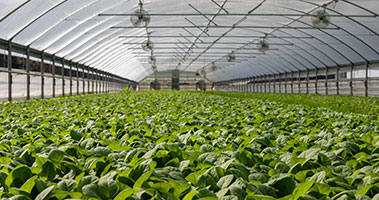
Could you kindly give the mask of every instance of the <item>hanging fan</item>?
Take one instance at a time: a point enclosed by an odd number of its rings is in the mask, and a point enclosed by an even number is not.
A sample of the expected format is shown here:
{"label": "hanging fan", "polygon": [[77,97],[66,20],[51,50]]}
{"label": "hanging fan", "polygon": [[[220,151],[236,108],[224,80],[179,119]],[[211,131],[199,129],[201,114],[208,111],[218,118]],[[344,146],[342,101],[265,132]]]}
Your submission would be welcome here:
{"label": "hanging fan", "polygon": [[143,28],[147,26],[150,22],[151,19],[150,16],[147,11],[143,10],[141,4],[141,8],[133,12],[133,13],[130,19],[132,24],[136,27],[139,28]]}
{"label": "hanging fan", "polygon": [[200,76],[203,78],[207,77],[206,76],[206,72],[205,69],[202,69],[200,72]]}
{"label": "hanging fan", "polygon": [[215,71],[219,68],[214,64],[216,63],[212,62],[211,71]]}
{"label": "hanging fan", "polygon": [[148,61],[149,64],[155,65],[156,63],[156,57],[154,56],[149,56]]}
{"label": "hanging fan", "polygon": [[230,53],[227,55],[227,61],[230,62],[235,62],[236,58],[236,55],[235,57],[234,52]]}
{"label": "hanging fan", "polygon": [[153,72],[157,72],[157,68],[156,64],[153,64],[152,66]]}
{"label": "hanging fan", "polygon": [[258,46],[256,46],[259,51],[262,52],[267,52],[265,51],[269,50],[269,46],[270,46],[268,42],[266,40],[262,40],[256,45]]}
{"label": "hanging fan", "polygon": [[314,28],[321,29],[327,28],[331,22],[331,19],[327,11],[325,10],[318,10],[313,13],[311,18],[312,22]]}
{"label": "hanging fan", "polygon": [[152,41],[151,40],[147,40],[143,42],[142,45],[142,49],[145,51],[151,51],[154,47],[154,45]]}

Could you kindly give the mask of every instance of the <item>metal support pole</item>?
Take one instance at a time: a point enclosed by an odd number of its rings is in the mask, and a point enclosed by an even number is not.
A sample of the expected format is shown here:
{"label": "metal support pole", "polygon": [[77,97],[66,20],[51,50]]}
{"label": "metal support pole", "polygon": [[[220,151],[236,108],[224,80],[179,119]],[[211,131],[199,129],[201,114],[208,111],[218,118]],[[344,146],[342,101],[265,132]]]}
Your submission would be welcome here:
{"label": "metal support pole", "polygon": [[354,67],[352,64],[350,72],[350,79],[349,83],[350,91],[350,96],[353,96],[353,75]]}
{"label": "metal support pole", "polygon": [[365,82],[364,80],[365,88],[365,96],[368,97],[369,95],[368,87],[369,83],[368,85],[369,77],[369,65],[370,64],[366,63],[365,72]]}
{"label": "metal support pole", "polygon": [[106,93],[109,93],[109,87],[110,81],[109,76],[106,72],[105,76],[106,78]]}
{"label": "metal support pole", "polygon": [[100,93],[99,86],[99,78],[97,70],[95,70],[95,76],[96,84],[95,82],[96,86],[96,93]]}
{"label": "metal support pole", "polygon": [[291,72],[291,93],[294,93],[293,88],[294,90],[294,72]]}
{"label": "metal support pole", "polygon": [[300,95],[301,91],[301,73],[299,70],[298,74],[299,72],[298,81],[298,92]]}
{"label": "metal support pole", "polygon": [[271,75],[268,75],[268,83],[269,93],[271,93],[271,89],[272,77]]}
{"label": "metal support pole", "polygon": [[41,84],[41,99],[44,99],[44,59],[43,52],[41,52],[41,57],[40,68]]}
{"label": "metal support pole", "polygon": [[339,66],[337,66],[336,73],[336,85],[337,93],[336,91],[337,95],[340,95],[339,86],[339,77],[340,79],[339,74]]}
{"label": "metal support pole", "polygon": [[281,95],[282,91],[282,74],[279,74],[278,85],[279,83],[279,92]]}
{"label": "metal support pole", "polygon": [[90,84],[90,67],[87,66],[87,86],[88,86],[87,90],[88,88],[87,93],[90,94],[90,87],[91,89]]}
{"label": "metal support pole", "polygon": [[92,72],[91,75],[92,89],[92,94],[96,93],[95,92],[95,73],[94,69],[90,69],[90,68],[88,69]]}
{"label": "metal support pole", "polygon": [[28,47],[26,50],[26,71],[27,75],[26,73],[27,78],[26,83],[27,84],[26,87],[27,94],[26,95],[26,99],[29,100],[30,98],[30,79],[31,81],[30,76],[30,50]]}
{"label": "metal support pole", "polygon": [[83,93],[81,94],[85,94],[85,68],[84,70],[85,66],[83,64],[82,67],[82,82],[83,88],[82,89]]}
{"label": "metal support pole", "polygon": [[274,73],[273,78],[273,87],[274,93],[276,93],[276,89],[277,83],[276,75]]}
{"label": "metal support pole", "polygon": [[61,70],[62,74],[62,95],[64,98],[65,94],[65,68],[64,67],[65,63],[63,57],[62,60],[62,66]]}
{"label": "metal support pole", "polygon": [[328,91],[329,93],[328,89],[329,91],[328,87],[329,73],[329,69],[327,66],[326,70],[326,74],[325,89],[326,93],[324,94],[328,95],[329,94]]}
{"label": "metal support pole", "polygon": [[267,77],[265,74],[264,79],[264,92],[267,93]]}
{"label": "metal support pole", "polygon": [[73,87],[72,72],[72,61],[70,61],[70,66],[68,67],[70,67],[69,71],[70,81],[70,96],[74,95],[73,94]]}
{"label": "metal support pole", "polygon": [[318,94],[318,72],[319,72],[317,68],[316,70],[315,83],[315,94]]}
{"label": "metal support pole", "polygon": [[80,89],[79,84],[80,86],[79,79],[79,65],[77,62],[76,67],[76,73],[77,85],[76,83],[77,89],[77,95],[79,95],[80,91],[79,87]]}
{"label": "metal support pole", "polygon": [[288,74],[286,71],[285,76],[285,93],[287,94],[288,93],[287,88]]}
{"label": "metal support pole", "polygon": [[8,68],[8,101],[12,101],[12,84],[13,80],[11,79],[13,79],[12,72],[12,57],[11,44],[9,41],[8,48],[7,66]]}
{"label": "metal support pole", "polygon": [[52,90],[53,96],[55,99],[56,95],[56,75],[55,77],[56,73],[56,63],[55,56],[53,56],[52,72],[53,77],[53,81]]}
{"label": "metal support pole", "polygon": [[309,71],[307,68],[306,79],[306,94],[309,94]]}

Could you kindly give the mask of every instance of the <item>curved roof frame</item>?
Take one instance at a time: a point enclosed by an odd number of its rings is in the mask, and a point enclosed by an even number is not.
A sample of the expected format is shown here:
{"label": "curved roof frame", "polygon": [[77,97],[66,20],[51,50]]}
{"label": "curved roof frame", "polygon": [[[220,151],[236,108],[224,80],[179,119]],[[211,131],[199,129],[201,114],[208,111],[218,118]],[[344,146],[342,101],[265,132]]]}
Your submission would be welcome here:
{"label": "curved roof frame", "polygon": [[[358,55],[367,63],[369,62],[364,56],[357,51],[351,46],[345,42],[334,36],[323,30],[319,30],[322,32],[332,37],[339,42],[349,48],[353,51]],[[333,25],[344,31],[356,39],[375,52],[378,53],[377,51],[364,41],[362,40],[358,37],[345,29],[333,23],[330,23]],[[337,49],[333,48],[333,49],[346,59],[353,65],[355,64],[340,52]],[[294,20],[302,23],[310,27],[313,27],[310,24],[303,21],[299,19]],[[370,31],[375,33],[375,35],[379,35],[376,33],[371,29],[364,25],[360,23],[357,23],[360,25]],[[300,56],[312,65],[317,69],[313,63],[299,54],[296,54]],[[306,2],[310,4],[315,5],[319,7],[323,7],[323,5],[320,5],[302,0],[300,1]],[[325,6],[326,9],[331,10],[336,13],[342,16],[343,16],[343,14],[333,10],[326,7]],[[293,9],[291,9],[297,12],[300,12],[304,14],[308,14],[308,13]],[[347,18],[355,22],[357,22],[358,21],[352,19],[352,18],[347,16]],[[286,55],[291,57],[299,62],[299,60],[288,54]],[[319,41],[325,44],[327,44],[320,39],[319,40]],[[306,52],[311,55],[313,55],[312,54],[308,52],[308,50],[303,51]],[[292,51],[294,51],[289,48],[287,48],[287,50]],[[287,17],[288,18],[293,20],[293,18]],[[280,30],[284,33],[286,31]],[[286,60],[283,56],[282,59]],[[339,66],[336,61],[337,67]],[[314,37],[318,39],[316,36],[312,36]],[[331,47],[331,44],[327,46]]]}
{"label": "curved roof frame", "polygon": [[[269,74],[284,70],[287,72],[335,67],[346,64],[340,59],[343,58],[351,66],[358,64],[379,61],[377,46],[358,35],[336,23],[331,22],[331,30],[318,29],[315,35],[309,33],[313,26],[305,20],[304,16],[308,16],[315,10],[321,8],[332,12],[331,16],[346,19],[350,23],[359,25],[367,33],[372,34],[374,38],[379,36],[378,32],[368,25],[358,21],[365,15],[347,15],[337,9],[333,9],[327,6],[337,1],[333,0],[312,2],[308,0],[296,0],[303,3],[302,7],[315,6],[306,11],[295,8],[284,8],[295,12],[295,14],[279,15],[280,18],[290,20],[288,24],[274,28],[265,34],[272,35],[277,31],[294,37],[290,39],[281,39],[286,42],[296,40],[305,44],[310,48],[303,48],[295,43],[294,47],[280,46],[278,51],[273,51],[262,56],[249,58],[246,62],[238,63],[231,65],[242,69],[241,74],[248,70],[251,64],[256,65],[258,60],[260,64],[267,65],[270,69],[262,70]],[[127,22],[128,18],[120,19],[115,15],[100,20],[99,15],[107,11],[111,11],[120,4],[131,5],[126,11],[132,11],[136,5],[135,0],[114,1],[114,4],[99,8],[100,5],[106,5],[104,0],[82,1],[83,6],[72,9],[64,18],[57,18],[50,27],[30,37],[31,41],[26,44],[20,44],[31,47],[40,40],[53,39],[48,41],[40,51],[54,54],[77,63],[81,63],[110,72],[120,73],[114,70],[124,68],[125,71],[132,72],[137,78],[138,74],[150,73],[150,69],[147,64],[139,62],[134,53],[140,51],[132,49],[124,44],[125,40],[119,36],[126,33],[142,37],[146,34],[138,29],[131,30],[111,29]],[[196,20],[189,22],[201,31],[199,37],[186,29],[195,39],[191,45],[186,45],[179,39],[177,49],[183,49],[183,54],[179,56],[179,62],[187,63],[183,70],[193,65],[198,69],[201,68],[200,64],[194,61],[198,59],[209,50],[217,49],[216,44],[221,44],[222,37],[216,40],[202,52],[197,52],[196,48],[204,35],[209,34],[204,30],[221,23],[215,18],[228,9],[227,4],[228,0],[226,0],[216,8],[216,13],[210,18],[195,7],[188,3],[196,11],[193,16],[197,15],[208,21],[206,26],[199,25]],[[11,42],[31,26],[39,23],[41,19],[56,11],[73,0],[56,0],[49,3],[40,13],[36,12],[33,19],[28,19],[23,26],[7,38]],[[87,12],[82,21],[72,24],[69,29],[52,38],[52,30],[58,27],[69,18],[81,14],[90,7],[96,12]],[[247,14],[235,15],[243,17],[221,36],[228,34],[246,20],[249,15],[263,7],[271,0],[260,0]],[[37,4],[39,0],[27,0],[14,3],[14,9],[2,16],[0,23],[11,16],[16,15],[17,11],[32,3]],[[368,13],[377,19],[378,13],[363,6],[355,3],[350,0],[340,0],[345,4]],[[350,42],[342,37],[332,34],[334,27],[351,38]],[[303,39],[295,37],[294,30],[304,35],[309,36],[313,39]],[[191,53],[196,55],[191,62],[184,61]],[[321,55],[334,63],[333,67],[322,59]],[[95,32],[95,34],[80,33],[81,29]],[[334,40],[335,45],[323,40],[326,38]],[[294,22],[301,24],[305,28],[293,26]],[[334,55],[326,53],[324,48],[328,48]],[[360,44],[364,51],[360,51],[355,48]],[[148,4],[154,5],[154,0],[148,0]],[[93,24],[90,20],[98,20],[100,21]],[[187,2],[181,2],[179,6],[184,6]],[[224,67],[224,71],[233,72]],[[323,45],[315,45],[315,41]],[[261,33],[266,31],[253,30]],[[294,18],[297,12],[299,18]],[[242,0],[236,3],[245,3]],[[236,48],[236,51],[244,48]],[[313,53],[317,51],[317,56]],[[223,79],[228,79],[227,75]],[[249,41],[248,45],[253,44]],[[340,58],[334,57],[338,55]]]}

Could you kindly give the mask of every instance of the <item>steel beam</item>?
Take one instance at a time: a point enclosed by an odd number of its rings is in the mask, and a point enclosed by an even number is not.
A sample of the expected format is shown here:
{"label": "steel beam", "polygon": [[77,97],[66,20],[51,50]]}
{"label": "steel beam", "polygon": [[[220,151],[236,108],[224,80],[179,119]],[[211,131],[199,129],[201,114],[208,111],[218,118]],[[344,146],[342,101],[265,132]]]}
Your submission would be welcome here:
{"label": "steel beam", "polygon": [[62,57],[62,62],[61,60],[62,66],[61,71],[62,75],[61,73],[62,79],[62,95],[64,98],[65,94],[65,71],[64,64],[65,66],[65,61]]}
{"label": "steel beam", "polygon": [[41,99],[44,99],[44,55],[42,51],[41,53],[41,57],[40,68],[41,84]]}
{"label": "steel beam", "polygon": [[72,61],[70,61],[69,67],[70,67],[69,71],[70,81],[70,96],[74,95],[73,94],[73,86],[72,71]]}
{"label": "steel beam", "polygon": [[8,75],[8,101],[12,101],[12,85],[13,81],[12,70],[12,46],[10,42],[8,45],[8,55],[7,59]]}
{"label": "steel beam", "polygon": [[26,80],[27,78],[26,83],[26,99],[29,100],[30,100],[30,85],[31,81],[30,72],[30,51],[28,47],[26,50],[26,77],[27,75]]}
{"label": "steel beam", "polygon": [[56,59],[54,55],[53,57],[52,71],[53,79],[53,83],[52,88],[53,98],[57,97],[56,96]]}
{"label": "steel beam", "polygon": [[[309,14],[310,13],[304,14],[298,14],[278,13],[277,14],[271,13],[266,14],[262,13],[252,13],[248,14],[244,13],[230,13],[228,14],[218,13],[219,14],[213,13],[165,13],[149,13],[150,16],[170,17],[177,16],[204,16],[202,15],[209,16],[250,16],[271,17],[298,17],[313,16],[317,16],[319,15]],[[363,18],[375,18],[378,16],[372,15],[330,15],[330,17],[344,17]],[[111,17],[109,16],[115,17],[136,16],[137,14],[130,13],[120,14],[107,14],[103,13],[98,15],[98,16],[103,17]]]}

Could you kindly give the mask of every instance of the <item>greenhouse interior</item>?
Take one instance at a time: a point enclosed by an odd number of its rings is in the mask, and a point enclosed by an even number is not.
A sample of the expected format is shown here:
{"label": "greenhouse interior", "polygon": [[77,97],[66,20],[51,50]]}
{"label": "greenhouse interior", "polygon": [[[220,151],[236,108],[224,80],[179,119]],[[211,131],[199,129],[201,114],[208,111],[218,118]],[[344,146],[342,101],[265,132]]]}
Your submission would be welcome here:
{"label": "greenhouse interior", "polygon": [[140,199],[187,200],[379,200],[379,0],[0,0],[0,200],[51,200],[72,199],[95,200],[136,200]]}

